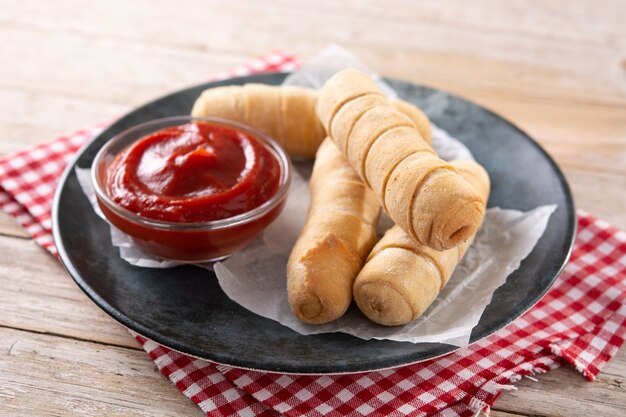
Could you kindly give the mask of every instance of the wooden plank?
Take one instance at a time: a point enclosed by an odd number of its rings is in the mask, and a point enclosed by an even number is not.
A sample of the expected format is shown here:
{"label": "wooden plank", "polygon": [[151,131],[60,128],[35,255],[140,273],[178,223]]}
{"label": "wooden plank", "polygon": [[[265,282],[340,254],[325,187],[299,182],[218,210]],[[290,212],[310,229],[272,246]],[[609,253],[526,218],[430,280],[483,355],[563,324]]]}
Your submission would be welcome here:
{"label": "wooden plank", "polygon": [[[497,0],[485,0],[470,2],[463,0],[446,0],[445,4],[428,0],[407,0],[395,2],[392,8],[384,0],[364,2],[356,1],[347,2],[330,2],[324,6],[324,11],[344,15],[355,15],[375,17],[383,16],[387,19],[419,21],[463,30],[488,32],[494,36],[511,36],[542,39],[551,42],[594,44],[600,46],[618,48],[626,40],[618,35],[623,31],[622,23],[626,18],[626,11],[623,1],[603,1],[603,7],[597,7],[597,3],[591,0],[578,1],[574,3],[566,1],[554,1],[529,4],[527,0],[515,0],[504,2]],[[320,8],[314,3],[299,3],[287,0],[275,0],[271,3],[277,8],[298,8],[310,12]]]}
{"label": "wooden plank", "polygon": [[[490,417],[516,417],[523,416],[520,414],[514,414],[497,410],[494,409],[493,408],[489,414]],[[537,415],[533,417],[542,417]],[[476,417],[484,417],[480,415]]]}
{"label": "wooden plank", "polygon": [[0,143],[0,154],[12,152],[23,149],[36,143],[49,140],[75,129],[87,127],[123,114],[131,109],[131,104],[112,103],[101,100],[93,100],[54,94],[48,94],[31,90],[0,88],[0,135],[2,139]]}
{"label": "wooden plank", "polygon": [[0,29],[0,42],[3,46],[4,65],[0,66],[0,88],[20,89],[85,99],[117,103],[142,103],[171,90],[199,83],[216,74],[250,59],[250,54],[212,53],[174,49],[166,49],[151,45],[121,44],[105,40],[91,40],[69,35],[47,34],[9,29]]}
{"label": "wooden plank", "polygon": [[582,417],[594,416],[613,417],[620,417],[626,415],[626,349],[621,349],[617,356],[613,359],[592,383],[588,382],[583,376],[571,367],[565,367],[554,370],[547,373],[534,376],[537,382],[526,378],[515,384],[517,391],[505,391],[498,399],[494,405],[494,409],[528,415]]}
{"label": "wooden plank", "polygon": [[[51,129],[66,128],[69,122],[78,127],[91,125],[124,113],[130,110],[131,103],[122,103],[108,102],[102,99],[87,99],[56,94],[48,94],[39,91],[5,88],[0,89],[0,121],[2,125],[20,122],[25,126],[42,127]],[[2,132],[3,136],[9,132],[3,128]]]}
{"label": "wooden plank", "polygon": [[103,312],[87,298],[67,274],[58,261],[30,240],[0,236],[0,326],[4,326],[45,333],[54,333],[81,339],[136,348],[136,343],[127,330]]}
{"label": "wooden plank", "polygon": [[626,229],[626,198],[624,198],[624,191],[626,188],[626,178],[622,175],[581,170],[574,168],[568,168],[567,165],[564,169],[565,175],[569,182],[573,195],[576,207],[584,210],[594,215],[607,221],[622,230]]}
{"label": "wooden plank", "polygon": [[535,99],[527,99],[501,94],[484,94],[461,91],[460,94],[508,119],[526,132],[543,146],[556,159],[558,163],[592,171],[600,171],[613,173],[626,174],[626,107],[600,106],[583,103],[563,103],[558,101]]}
{"label": "wooden plank", "polygon": [[[384,0],[370,1],[366,3],[357,0],[338,2],[324,0],[315,2],[283,0],[263,1],[241,1],[237,4],[258,9],[270,10],[277,14],[286,10],[297,10],[311,14],[333,15],[354,18],[372,18],[442,26],[469,31],[488,32],[494,36],[511,36],[541,38],[547,41],[566,43],[583,43],[616,48],[624,43],[624,39],[619,37],[626,14],[623,1],[604,1],[601,8],[592,0],[579,1],[574,4],[564,1],[535,4],[530,8],[525,0],[515,0],[504,3],[497,0],[485,0],[470,3],[462,0],[447,0],[444,6],[429,0],[409,0],[395,1],[392,7]],[[202,11],[208,20],[217,11],[233,10],[233,4],[226,5],[221,1],[191,0],[186,3],[189,14],[172,3],[160,4],[158,8],[146,8],[144,2],[136,6],[116,1],[106,5],[95,5],[89,8],[81,7],[80,0],[58,1],[54,9],[41,5],[35,0],[21,2],[17,8],[11,0],[1,0],[0,4],[4,12],[4,19],[0,19],[0,24],[52,30],[78,31],[82,33],[140,38],[142,34],[149,40],[162,40],[169,44],[176,40],[184,41],[186,36],[194,36],[177,27],[167,33],[156,28],[174,15],[176,22],[200,23],[188,17],[194,12]],[[136,27],[130,17],[135,11],[156,22]],[[118,11],[114,16],[108,11],[113,8]]]}
{"label": "wooden plank", "polygon": [[[46,335],[39,335],[0,327],[0,393],[4,411],[21,411],[20,415],[39,415],[45,409],[48,415],[129,415],[161,415],[200,415],[199,410],[160,375],[144,352],[67,339]],[[520,390],[505,392],[496,402],[494,416],[508,417],[512,415],[557,416],[581,417],[590,415],[621,416],[626,410],[625,377],[626,361],[622,352],[593,383],[589,383],[570,369],[560,369],[537,377],[539,383],[526,379],[516,384]],[[156,402],[152,395],[159,397]]]}
{"label": "wooden plank", "polygon": [[30,238],[29,234],[23,229],[8,215],[2,211],[0,211],[0,235],[13,237],[20,238]]}
{"label": "wooden plank", "polygon": [[29,416],[172,416],[203,416],[201,409],[181,394],[176,387],[163,377],[145,352],[90,343],[8,329],[0,328],[0,405],[2,415]]}
{"label": "wooden plank", "polygon": [[[405,20],[398,20],[383,14],[351,15],[346,25],[346,14],[327,14],[322,6],[311,10],[299,7],[276,9],[267,4],[219,3],[208,6],[200,2],[184,7],[156,9],[146,2],[123,3],[116,14],[99,13],[98,8],[72,7],[70,2],[55,6],[55,14],[40,5],[27,13],[13,25],[19,29],[6,25],[0,36],[9,57],[16,56],[21,61],[34,59],[53,69],[61,63],[70,63],[63,74],[36,74],[15,74],[7,79],[16,85],[38,85],[75,92],[67,82],[79,80],[82,87],[97,75],[103,80],[124,80],[126,74],[141,72],[144,77],[132,81],[141,83],[134,87],[149,89],[152,83],[180,80],[200,79],[198,68],[204,68],[211,61],[219,63],[220,55],[248,57],[280,46],[305,58],[330,42],[337,42],[351,49],[382,73],[436,85],[464,86],[483,91],[504,91],[519,95],[620,104],[626,103],[621,57],[610,48],[521,36],[500,36],[498,32],[478,31],[413,20],[420,12],[418,7],[404,9]],[[24,51],[24,44],[39,45],[36,58],[30,58]],[[610,39],[621,39],[622,25],[611,26]],[[505,7],[492,21],[505,14],[516,21],[520,18]],[[207,20],[228,21],[228,25],[207,24]],[[118,46],[113,52],[107,39],[117,41]],[[25,19],[37,21],[39,26],[29,26]],[[71,9],[72,13],[59,13],[59,7]],[[97,91],[102,95],[116,93],[114,86],[112,91]],[[61,19],[67,29],[54,24]],[[85,50],[77,61],[78,50]],[[176,24],[169,24],[175,16]],[[80,43],[89,43],[89,49]],[[271,37],[267,29],[272,26]]]}

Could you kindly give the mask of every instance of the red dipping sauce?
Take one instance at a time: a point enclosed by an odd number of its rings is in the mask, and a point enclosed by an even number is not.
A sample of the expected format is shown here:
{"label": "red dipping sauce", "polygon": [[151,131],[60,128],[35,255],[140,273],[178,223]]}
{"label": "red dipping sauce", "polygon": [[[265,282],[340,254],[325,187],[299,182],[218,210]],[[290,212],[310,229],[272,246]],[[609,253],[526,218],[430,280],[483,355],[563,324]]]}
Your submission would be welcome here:
{"label": "red dipping sauce", "polygon": [[131,212],[153,219],[174,222],[196,223],[224,219],[252,210],[269,200],[278,190],[281,177],[281,169],[277,159],[258,139],[246,133],[228,127],[203,123],[194,123],[166,128],[141,139],[116,157],[108,169],[106,191],[112,200]]}
{"label": "red dipping sauce", "polygon": [[212,122],[195,120],[191,123],[181,123],[180,117],[154,121],[156,130],[140,136],[141,129],[132,134],[133,129],[121,134],[104,147],[94,161],[94,183],[99,205],[109,221],[132,238],[139,247],[150,254],[167,259],[198,262],[220,259],[245,246],[277,216],[283,206],[289,179],[289,162],[281,149],[270,139],[241,125],[216,119]]}

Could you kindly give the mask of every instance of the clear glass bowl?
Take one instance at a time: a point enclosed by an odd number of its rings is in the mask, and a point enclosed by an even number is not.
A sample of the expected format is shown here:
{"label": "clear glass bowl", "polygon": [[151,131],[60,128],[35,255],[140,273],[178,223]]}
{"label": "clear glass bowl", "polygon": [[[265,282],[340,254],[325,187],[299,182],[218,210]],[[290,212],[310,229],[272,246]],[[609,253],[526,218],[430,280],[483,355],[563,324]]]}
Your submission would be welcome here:
{"label": "clear glass bowl", "polygon": [[[219,118],[196,118],[188,116],[178,116],[153,120],[133,127],[119,134],[108,141],[95,157],[91,170],[91,176],[98,204],[107,219],[120,230],[130,236],[135,244],[146,253],[164,259],[186,262],[205,262],[223,259],[245,247],[275,219],[283,209],[291,178],[291,166],[288,157],[282,149],[273,139],[261,132],[239,123]],[[165,128],[194,122],[214,124],[231,128],[248,134],[256,138],[278,160],[281,171],[279,187],[277,191],[267,202],[249,211],[228,218],[212,221],[192,223],[182,223],[156,220],[132,212],[113,201],[106,192],[107,172],[112,161],[131,144],[146,136]]]}

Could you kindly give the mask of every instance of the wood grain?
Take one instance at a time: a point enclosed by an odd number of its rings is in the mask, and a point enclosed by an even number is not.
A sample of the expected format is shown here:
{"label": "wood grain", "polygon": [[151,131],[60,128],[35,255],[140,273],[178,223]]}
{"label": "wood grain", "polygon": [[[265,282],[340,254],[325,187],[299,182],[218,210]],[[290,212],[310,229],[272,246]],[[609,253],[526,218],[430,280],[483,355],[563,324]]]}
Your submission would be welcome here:
{"label": "wood grain", "polygon": [[29,234],[16,223],[15,220],[5,213],[0,210],[0,235],[16,237],[17,238],[29,238]]}
{"label": "wood grain", "polygon": [[0,414],[19,416],[187,416],[203,416],[201,410],[177,390],[156,368],[148,356],[142,351],[106,346],[47,335],[42,335],[0,327]]}
{"label": "wood grain", "polygon": [[505,391],[497,401],[494,408],[498,410],[511,411],[525,415],[582,417],[595,416],[626,416],[626,351],[623,350],[610,362],[593,383],[589,383],[573,367],[567,366],[534,377],[537,381],[526,378],[515,384],[517,391]]}
{"label": "wood grain", "polygon": [[32,241],[0,236],[0,326],[21,329],[41,333],[52,333],[79,339],[114,345],[136,348],[136,343],[125,328],[118,324],[91,302],[87,298],[67,274],[58,261]]}
{"label": "wood grain", "polygon": [[[162,94],[206,80],[212,75],[274,49],[282,49],[305,59],[332,41],[347,47],[380,73],[450,91],[474,101],[513,121],[541,144],[554,157],[568,178],[578,207],[626,229],[626,35],[626,4],[623,0],[529,2],[525,0],[442,1],[419,0],[314,2],[284,0],[262,1],[189,0],[182,8],[180,2],[59,0],[54,2],[0,0],[0,42],[4,64],[0,65],[0,156],[121,114]],[[0,415],[201,415],[200,410],[163,379],[126,330],[89,301],[52,257],[36,245],[5,215],[0,213]],[[626,354],[623,349],[592,384],[569,367],[517,383],[518,391],[506,392],[497,400],[492,417],[626,415]]]}
{"label": "wood grain", "polygon": [[0,144],[0,154],[14,152],[35,144],[48,140],[76,129],[87,127],[123,114],[131,109],[132,105],[107,102],[103,100],[92,100],[57,94],[38,93],[18,88],[0,88],[0,130],[2,137]]}
{"label": "wood grain", "polygon": [[[383,8],[382,18],[397,18],[403,14],[411,17],[411,31],[429,30],[427,37],[416,34],[402,37],[411,39],[411,50],[405,51],[399,45],[390,52],[399,56],[381,58],[380,53],[390,48],[373,48],[369,42],[365,55],[379,54],[366,61],[375,62],[380,72],[444,88],[480,102],[521,123],[522,127],[540,123],[570,127],[580,136],[597,138],[608,130],[611,139],[622,143],[618,149],[607,148],[607,153],[623,159],[625,154],[623,136],[626,131],[624,104],[625,90],[623,64],[612,65],[623,31],[617,26],[608,25],[591,4],[560,8],[561,12],[548,15],[543,11],[514,4],[504,8],[490,7],[463,7],[459,4],[437,11],[427,2],[414,5],[402,2],[399,8]],[[305,13],[311,24],[326,17],[346,16],[345,6],[334,6],[313,12],[310,5],[289,6],[292,2],[275,6],[269,4],[226,7],[220,2],[201,3],[192,2],[186,10],[170,10],[168,5],[138,27],[140,17],[153,8],[137,1],[121,15],[111,16],[98,9],[78,7],[79,3],[67,2],[66,7],[75,11],[58,18],[59,10],[50,10],[36,2],[28,2],[18,8],[10,2],[2,34],[19,59],[9,61],[25,64],[22,43],[31,44],[45,33],[49,54],[37,54],[37,60],[71,63],[55,77],[45,78],[22,72],[11,83],[27,90],[53,87],[60,94],[94,94],[93,101],[111,100],[116,103],[137,104],[170,90],[205,79],[209,73],[226,68],[260,50],[251,43],[260,41],[258,35],[240,42],[226,53],[224,65],[215,57],[224,53],[216,46],[230,34],[208,32],[215,26],[187,30],[197,22],[199,10],[216,18],[229,18],[235,31],[252,13],[270,14],[274,7],[281,7],[282,13]],[[558,112],[565,107],[550,89],[562,84],[575,61],[580,72],[581,58],[590,65],[590,77],[583,80],[574,77],[566,83],[571,94],[580,95],[581,80],[585,86],[581,108],[572,116],[572,111]],[[518,61],[547,65],[549,59],[557,69],[555,74],[539,76],[539,80],[526,76]],[[495,24],[503,14],[521,11],[528,17],[508,31]],[[528,57],[485,56],[486,49],[492,54],[522,53],[517,44],[528,40],[510,38],[514,36],[533,35]],[[606,46],[607,56],[602,58],[580,50],[570,51],[571,57],[560,50],[546,51],[544,47],[571,49],[572,42],[577,48],[585,46],[597,52],[599,43]],[[358,19],[381,19],[381,9],[376,7],[358,7]],[[489,60],[489,66],[477,65],[473,55],[467,56],[456,48],[475,45],[471,52]],[[120,65],[106,62],[115,42],[103,42],[105,38],[124,42],[121,48],[115,47]],[[494,84],[498,79],[491,70],[508,74],[503,84],[520,88],[512,93]],[[497,38],[517,46],[483,44],[472,36]],[[176,16],[183,30],[177,26],[165,34],[161,29],[170,16]],[[436,46],[436,57],[418,55],[433,48],[415,46],[423,39]],[[446,63],[441,61],[446,54],[441,49],[442,44],[451,49],[452,59],[464,61]],[[390,36],[398,35],[405,28],[395,26],[381,31]],[[88,118],[89,122],[112,116],[114,112],[98,109],[99,118]],[[594,93],[588,90],[590,83],[597,84],[608,91]],[[444,32],[445,39],[433,38],[433,25]],[[93,108],[87,104],[80,113],[84,120]],[[610,80],[597,76],[616,70],[615,77]],[[534,111],[540,114],[521,118],[520,111]],[[286,37],[285,42],[302,42],[300,37]],[[616,7],[611,19],[621,16],[622,8]],[[460,33],[454,42],[447,38],[455,30]],[[122,80],[112,86],[103,81],[109,79]],[[475,85],[480,79],[489,83],[485,88]],[[568,111],[573,100],[568,94],[565,98]],[[572,153],[581,153],[580,149],[567,144]],[[597,72],[598,65],[614,70]],[[594,35],[593,28],[603,28],[600,35]],[[614,167],[613,161],[606,161],[604,167]],[[147,78],[142,70],[154,69]],[[537,50],[547,56],[537,60]],[[82,87],[82,81],[93,87],[87,90]],[[28,115],[29,105],[19,107]],[[480,14],[482,23],[471,22]],[[72,58],[77,55],[85,56],[79,62]],[[207,68],[207,58],[210,54],[212,66]],[[618,100],[607,100],[611,92]],[[495,99],[484,98],[487,94],[496,95]],[[59,56],[58,50],[65,51],[65,56]],[[6,70],[16,73],[9,64]],[[535,90],[541,90],[540,94],[529,94]],[[186,65],[185,71],[180,71],[180,65]],[[533,78],[538,71],[529,71]]]}
{"label": "wood grain", "polygon": [[[44,33],[15,29],[0,29],[0,41],[3,45],[3,54],[8,57],[9,64],[0,66],[0,88],[8,84],[13,89],[41,92],[86,100],[93,100],[117,103],[141,103],[158,96],[170,90],[184,87],[204,81],[211,75],[227,69],[249,59],[250,55],[227,53],[205,53],[201,51],[167,48],[156,45],[137,45],[130,43],[119,43],[103,40],[94,40],[70,34]],[[40,66],[55,70],[41,71]]]}
{"label": "wood grain", "polygon": [[[18,75],[13,84],[69,89],[75,93],[76,80],[90,81],[111,74],[115,79],[136,82],[134,92],[148,90],[161,74],[188,84],[202,78],[198,71],[206,68],[208,56],[216,64],[220,55],[245,57],[279,47],[307,57],[331,41],[345,45],[376,67],[382,73],[438,86],[444,81],[447,87],[463,86],[477,90],[508,92],[521,96],[533,96],[609,103],[623,105],[626,101],[622,57],[614,52],[623,42],[621,25],[609,26],[609,33],[594,42],[564,42],[545,36],[526,37],[517,32],[508,33],[477,25],[470,29],[451,22],[433,24],[433,18],[421,19],[422,5],[405,2],[396,7],[373,6],[367,14],[354,5],[340,11],[305,3],[287,2],[276,5],[272,2],[190,2],[183,8],[172,2],[155,9],[148,0],[129,3],[118,0],[96,7],[80,7],[82,2],[64,2],[65,9],[57,3],[44,6],[35,1],[17,5],[6,0],[4,9],[7,16],[0,37],[8,47],[9,56],[15,54],[25,61],[52,62],[66,66],[67,71],[42,77],[36,68]],[[590,2],[579,13],[554,17],[562,26],[591,28],[606,25],[601,14],[588,12],[595,6]],[[491,22],[500,18],[485,4],[468,15],[466,21],[481,20],[483,13],[492,14]],[[523,9],[522,22],[531,7],[499,7],[500,13],[512,15]],[[45,34],[49,48],[40,47],[32,52],[32,39]],[[72,58],[82,42],[89,42],[92,47],[78,60]],[[91,90],[99,96],[112,97],[123,84],[115,83],[108,92]],[[195,57],[204,58],[204,65],[188,65]],[[614,19],[624,14],[616,1]],[[228,22],[228,25],[205,24],[207,20]],[[103,12],[104,8],[121,10],[115,14]],[[598,24],[589,26],[590,16],[597,18]],[[31,46],[31,51],[22,47],[25,43]],[[132,72],[141,73],[142,77],[133,76]],[[116,56],[115,62],[105,58]],[[158,64],[159,71],[151,70]]]}

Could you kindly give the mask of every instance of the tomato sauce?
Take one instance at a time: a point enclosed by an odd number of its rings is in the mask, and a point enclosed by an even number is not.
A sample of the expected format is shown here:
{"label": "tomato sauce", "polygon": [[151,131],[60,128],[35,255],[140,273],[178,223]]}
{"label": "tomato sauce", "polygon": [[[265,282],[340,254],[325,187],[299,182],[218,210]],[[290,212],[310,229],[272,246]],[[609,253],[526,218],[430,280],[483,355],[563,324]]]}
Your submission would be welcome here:
{"label": "tomato sauce", "polygon": [[207,123],[190,123],[163,129],[138,140],[118,155],[108,168],[106,187],[107,194],[115,202],[131,212],[154,220],[182,223],[196,223],[225,219],[252,210],[269,200],[279,189],[281,178],[281,168],[276,156],[252,135],[229,127]]}

